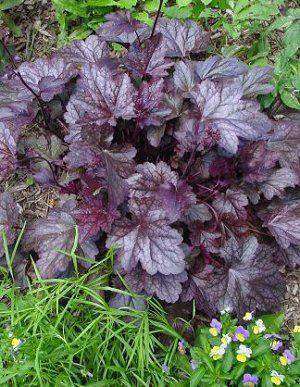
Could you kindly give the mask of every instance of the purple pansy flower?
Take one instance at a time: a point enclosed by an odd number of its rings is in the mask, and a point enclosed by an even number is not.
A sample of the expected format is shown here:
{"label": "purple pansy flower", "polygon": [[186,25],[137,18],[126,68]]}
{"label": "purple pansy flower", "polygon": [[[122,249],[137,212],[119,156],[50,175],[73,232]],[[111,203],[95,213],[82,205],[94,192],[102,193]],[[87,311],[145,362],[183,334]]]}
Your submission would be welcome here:
{"label": "purple pansy flower", "polygon": [[221,322],[220,322],[216,319],[212,319],[210,325],[212,328],[216,328],[219,333],[221,332],[222,326]]}
{"label": "purple pansy flower", "polygon": [[195,360],[191,360],[190,362],[190,366],[193,371],[197,369],[198,365],[198,364]]}
{"label": "purple pansy flower", "polygon": [[281,348],[283,344],[282,341],[274,340],[271,345],[271,349],[275,351],[277,351]]}
{"label": "purple pansy flower", "polygon": [[168,373],[169,371],[169,367],[164,363],[162,366],[162,370],[164,373]]}
{"label": "purple pansy flower", "polygon": [[249,334],[248,330],[247,330],[241,326],[238,326],[235,332],[233,337],[233,341],[238,341],[242,342],[249,338]]}
{"label": "purple pansy flower", "polygon": [[295,357],[293,353],[289,350],[288,349],[283,352],[283,356],[287,359],[288,364],[290,364],[295,361]]}
{"label": "purple pansy flower", "polygon": [[257,384],[258,384],[259,379],[258,378],[256,375],[246,374],[244,374],[243,378],[243,382],[244,386],[253,386]]}
{"label": "purple pansy flower", "polygon": [[266,334],[265,333],[264,338],[269,339],[274,338],[281,339],[281,336],[277,334]]}

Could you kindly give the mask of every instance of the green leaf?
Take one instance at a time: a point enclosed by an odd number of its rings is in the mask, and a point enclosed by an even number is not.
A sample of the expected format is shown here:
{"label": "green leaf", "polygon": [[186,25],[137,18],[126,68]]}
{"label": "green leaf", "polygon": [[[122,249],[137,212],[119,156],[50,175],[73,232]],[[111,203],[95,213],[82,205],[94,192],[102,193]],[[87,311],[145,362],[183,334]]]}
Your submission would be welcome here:
{"label": "green leaf", "polygon": [[229,22],[224,21],[223,24],[224,29],[228,32],[230,36],[234,39],[238,38],[240,35],[240,34],[233,25],[228,23]]}
{"label": "green leaf", "polygon": [[176,5],[179,7],[185,7],[192,3],[193,0],[176,0]]}
{"label": "green leaf", "polygon": [[232,352],[231,348],[228,348],[223,359],[223,363],[222,368],[225,373],[228,373],[230,370],[232,366],[234,358],[233,352]]}
{"label": "green leaf", "polygon": [[137,2],[137,0],[118,0],[117,5],[121,8],[130,9],[136,6]]}
{"label": "green leaf", "polygon": [[283,324],[285,320],[285,318],[284,313],[280,312],[281,313],[273,314],[263,315],[260,317],[263,321],[265,325],[268,332],[275,333],[279,333]]}
{"label": "green leaf", "polygon": [[299,40],[300,34],[300,21],[297,20],[288,28],[286,32],[284,37],[285,49],[286,52],[290,57],[294,55],[299,50],[300,44],[300,38]]}
{"label": "green leaf", "polygon": [[298,360],[296,361],[290,365],[289,370],[289,374],[292,375],[300,375],[300,360]]}
{"label": "green leaf", "polygon": [[192,13],[192,9],[189,7],[183,7],[179,8],[176,6],[170,6],[172,7],[167,7],[164,12],[164,15],[170,18],[185,19],[189,18],[190,17]]}
{"label": "green leaf", "polygon": [[211,0],[201,0],[201,1],[204,5],[208,5],[213,1]]}
{"label": "green leaf", "polygon": [[0,5],[0,11],[3,11],[8,10],[23,3],[25,1],[23,0],[2,0],[1,4]]}
{"label": "green leaf", "polygon": [[261,355],[270,350],[270,342],[268,340],[264,339],[260,339],[253,350],[252,357],[257,357],[255,356]]}
{"label": "green leaf", "polygon": [[290,91],[288,90],[282,89],[284,90],[280,90],[280,96],[284,104],[289,107],[295,109],[300,109],[300,103],[296,96]]}
{"label": "green leaf", "polygon": [[113,0],[87,0],[86,2],[88,6],[93,7],[106,7],[113,6],[117,5],[117,2]]}

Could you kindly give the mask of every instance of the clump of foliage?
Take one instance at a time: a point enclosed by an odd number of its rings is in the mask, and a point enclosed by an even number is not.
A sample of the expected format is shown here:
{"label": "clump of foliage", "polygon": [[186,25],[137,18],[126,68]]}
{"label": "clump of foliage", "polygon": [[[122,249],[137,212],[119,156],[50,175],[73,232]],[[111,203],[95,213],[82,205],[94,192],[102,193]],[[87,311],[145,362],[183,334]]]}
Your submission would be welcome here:
{"label": "clump of foliage", "polygon": [[194,386],[204,385],[211,386],[223,386],[232,385],[253,387],[257,385],[266,386],[282,385],[291,386],[299,385],[300,379],[299,357],[300,353],[300,338],[299,327],[295,327],[294,332],[290,335],[284,332],[282,325],[284,319],[284,315],[265,315],[256,320],[251,312],[245,313],[243,324],[239,325],[238,320],[233,318],[227,313],[221,315],[220,321],[213,319],[209,327],[199,328],[196,335],[196,343],[191,347],[184,341],[179,342],[179,352],[182,354],[177,356],[177,361],[173,362],[188,376],[187,383],[181,385]]}
{"label": "clump of foliage", "polygon": [[[162,382],[172,384],[179,379],[163,372],[162,364],[173,361],[178,341],[181,337],[167,321],[166,314],[160,305],[154,301],[149,301],[147,310],[143,311],[110,308],[101,294],[108,290],[107,281],[110,268],[110,254],[102,262],[95,265],[85,274],[77,277],[54,280],[36,279],[32,287],[24,293],[1,270],[0,287],[0,344],[1,348],[0,367],[0,379],[2,385],[29,385],[33,386],[50,385],[80,386],[93,384],[129,386],[147,382],[157,386]],[[168,339],[168,345],[157,338],[163,335]]]}
{"label": "clump of foliage", "polygon": [[[76,41],[52,57],[24,63],[15,69],[9,68],[1,79],[0,99],[0,178],[5,181],[13,174],[32,174],[38,184],[57,187],[63,195],[62,199],[49,213],[45,219],[29,220],[22,243],[22,251],[35,252],[37,267],[43,279],[69,275],[80,267],[89,267],[92,261],[107,248],[116,247],[115,284],[128,287],[135,292],[155,296],[169,303],[194,299],[198,308],[212,315],[226,307],[240,315],[246,310],[269,311],[277,309],[285,288],[280,266],[285,265],[292,267],[299,265],[300,226],[300,201],[295,188],[299,183],[299,124],[290,120],[274,121],[261,111],[256,97],[271,92],[272,68],[250,68],[236,58],[205,57],[210,35],[192,21],[156,19],[153,29],[131,18],[130,14],[118,12],[106,16],[106,21],[96,33],[83,41]],[[6,246],[12,246],[22,223],[22,217],[10,193],[3,192],[0,201],[0,230],[6,233]],[[109,47],[112,42],[124,46],[119,56]],[[25,129],[39,117],[41,130]],[[123,298],[114,300],[118,304],[131,301]],[[73,261],[74,252],[83,259]],[[5,252],[0,244],[1,255]]]}

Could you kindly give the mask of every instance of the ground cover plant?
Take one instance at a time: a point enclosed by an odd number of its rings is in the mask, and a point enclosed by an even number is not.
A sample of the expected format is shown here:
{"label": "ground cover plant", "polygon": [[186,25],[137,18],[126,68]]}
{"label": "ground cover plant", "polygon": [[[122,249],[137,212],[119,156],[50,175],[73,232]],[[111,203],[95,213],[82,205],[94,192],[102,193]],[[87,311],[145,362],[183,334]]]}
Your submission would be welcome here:
{"label": "ground cover plant", "polygon": [[[17,65],[8,51],[12,66],[7,68],[1,79],[0,127],[1,131],[1,179],[4,183],[14,175],[19,177],[31,175],[39,185],[56,187],[62,196],[45,219],[29,219],[20,245],[22,253],[32,253],[41,278],[63,277],[88,267],[108,248],[116,247],[114,286],[150,296],[154,295],[167,303],[195,300],[196,307],[211,316],[226,308],[241,317],[246,311],[277,311],[285,289],[282,266],[295,267],[299,264],[300,227],[299,220],[300,202],[296,187],[299,183],[299,124],[291,120],[276,120],[261,112],[256,97],[271,92],[272,69],[268,66],[250,68],[235,57],[208,56],[206,52],[210,42],[210,34],[193,22],[156,18],[153,27],[131,18],[129,11],[106,15],[106,23],[84,41],[76,41],[50,57]],[[9,191],[1,192],[1,228],[3,240],[0,245],[0,254],[7,256],[24,223],[18,206]],[[131,301],[117,294],[112,303],[118,306]],[[123,47],[117,56],[110,43],[117,43]],[[8,266],[19,266],[18,258],[10,262],[7,258]],[[25,264],[22,273],[32,274],[32,269]],[[37,122],[34,130],[28,125]],[[74,259],[75,252],[82,259]]]}

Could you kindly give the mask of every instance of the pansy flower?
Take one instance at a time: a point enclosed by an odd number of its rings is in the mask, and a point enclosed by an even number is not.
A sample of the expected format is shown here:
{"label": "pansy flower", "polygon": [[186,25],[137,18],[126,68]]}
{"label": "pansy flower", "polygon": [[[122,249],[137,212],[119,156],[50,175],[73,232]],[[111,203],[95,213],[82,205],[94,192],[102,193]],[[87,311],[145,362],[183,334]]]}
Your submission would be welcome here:
{"label": "pansy flower", "polygon": [[254,334],[259,334],[265,331],[266,329],[265,325],[264,324],[263,320],[260,319],[256,321],[254,326],[253,329]]}
{"label": "pansy flower", "polygon": [[248,330],[247,330],[241,326],[238,326],[235,332],[233,337],[233,341],[238,341],[243,342],[247,339],[249,338],[249,334]]}
{"label": "pansy flower", "polygon": [[293,330],[293,333],[300,333],[300,325],[296,325]]}
{"label": "pansy flower", "polygon": [[244,374],[242,382],[243,382],[243,386],[252,387],[253,387],[258,384],[259,380],[257,376],[255,375],[248,374]]}
{"label": "pansy flower", "polygon": [[212,320],[210,324],[211,328],[210,327],[209,331],[212,336],[216,336],[221,332],[222,328],[222,323],[215,319],[212,319]]}
{"label": "pansy flower", "polygon": [[193,371],[197,369],[198,365],[198,362],[194,361],[196,360],[191,360],[190,362],[190,366]]}
{"label": "pansy flower", "polygon": [[225,307],[224,309],[220,311],[220,314],[223,315],[227,314],[231,312],[231,308],[229,307]]}
{"label": "pansy flower", "polygon": [[210,357],[212,357],[214,361],[215,360],[221,359],[225,353],[225,349],[227,349],[222,345],[220,346],[215,346],[211,349],[210,353]]}
{"label": "pansy flower", "polygon": [[243,318],[244,321],[251,321],[253,318],[253,312],[246,312]]}
{"label": "pansy flower", "polygon": [[283,344],[282,341],[278,340],[273,340],[270,346],[273,351],[277,351],[281,348]]}
{"label": "pansy flower", "polygon": [[227,347],[230,344],[232,340],[231,336],[228,334],[224,334],[221,339],[221,344],[222,342],[223,346]]}
{"label": "pansy flower", "polygon": [[184,355],[186,352],[185,348],[186,346],[186,342],[184,340],[180,340],[178,344],[178,350],[180,353],[180,354]]}
{"label": "pansy flower", "polygon": [[169,368],[165,363],[162,365],[162,369],[163,373],[168,373],[169,372]]}
{"label": "pansy flower", "polygon": [[239,347],[238,351],[237,349],[237,355],[236,357],[238,361],[243,363],[246,362],[247,358],[250,358],[252,354],[252,349],[242,344]]}
{"label": "pansy flower", "polygon": [[18,349],[21,345],[22,344],[22,340],[21,340],[17,338],[13,338],[11,341],[11,344],[14,350]]}
{"label": "pansy flower", "polygon": [[284,379],[284,375],[279,374],[277,371],[273,370],[271,372],[271,382],[276,385],[280,385],[283,381]]}
{"label": "pansy flower", "polygon": [[282,366],[290,365],[293,361],[294,363],[295,358],[294,354],[289,350],[285,350],[282,356],[280,356],[279,360]]}

